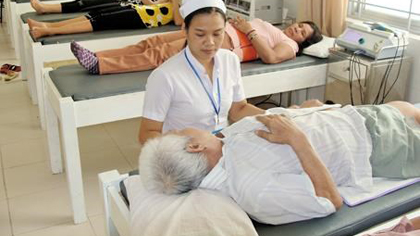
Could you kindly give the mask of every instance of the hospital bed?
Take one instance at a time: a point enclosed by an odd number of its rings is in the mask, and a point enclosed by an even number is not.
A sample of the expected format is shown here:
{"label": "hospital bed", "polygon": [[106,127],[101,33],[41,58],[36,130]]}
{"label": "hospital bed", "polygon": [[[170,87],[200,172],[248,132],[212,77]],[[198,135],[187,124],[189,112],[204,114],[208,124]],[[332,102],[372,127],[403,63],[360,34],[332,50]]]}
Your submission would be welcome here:
{"label": "hospital bed", "polygon": [[[44,69],[44,97],[45,104],[48,145],[51,166],[53,174],[63,172],[62,159],[63,155],[74,217],[76,223],[84,222],[86,218],[77,130],[78,128],[93,125],[132,118],[141,117],[147,78],[151,71],[110,75],[89,75],[85,69],[78,65],[69,65],[54,70],[50,69]],[[311,88],[318,91],[326,82],[327,59],[318,59],[307,56],[301,56],[293,60],[284,62],[280,64],[268,65],[258,61],[242,64],[242,73],[245,92],[247,98],[276,93]],[[60,148],[60,139],[63,149],[63,154]]]}
{"label": "hospital bed", "polygon": [[[27,80],[31,97],[34,104],[38,104],[41,127],[45,130],[45,119],[43,98],[42,75],[42,70],[44,63],[54,61],[74,59],[70,49],[70,41],[79,41],[81,45],[93,51],[112,49],[134,44],[148,37],[162,33],[178,30],[181,28],[172,24],[150,29],[130,30],[111,30],[87,33],[46,37],[35,40],[31,37],[27,23],[22,25],[21,32],[23,36],[23,40],[21,54],[22,61],[21,62],[22,66],[26,71],[24,75]],[[23,21],[29,17],[34,17],[35,20],[47,17],[57,17],[64,14],[54,14],[42,16],[37,15],[32,12],[21,15]]]}
{"label": "hospital bed", "polygon": [[[259,236],[273,236],[277,235],[286,236],[300,236],[304,235],[319,236],[338,236],[355,235],[368,229],[371,227],[387,221],[411,211],[416,211],[416,216],[420,216],[420,182],[417,183],[373,200],[351,208],[344,204],[335,214],[322,218],[314,219],[277,226],[261,224],[257,222],[253,222],[255,228]],[[120,174],[117,170],[113,170],[99,174],[99,185],[104,206],[105,222],[106,232],[107,236],[126,236],[130,235],[130,210],[128,206],[129,202],[127,195],[127,191],[124,182],[129,176],[139,174],[135,171],[125,174]]]}
{"label": "hospital bed", "polygon": [[[252,222],[259,236],[273,236],[277,235],[286,236],[298,236],[302,235],[321,236],[331,236],[362,235],[367,232],[371,233],[394,225],[398,222],[401,215],[409,215],[411,218],[416,217],[420,217],[420,181],[416,180],[409,185],[402,185],[397,189],[389,189],[384,192],[379,197],[361,204],[351,207],[344,205],[335,213],[327,217],[286,224],[277,226],[267,225],[256,222]],[[107,236],[114,236],[118,235],[123,236],[130,235],[130,215],[129,200],[125,181],[131,176],[139,175],[138,171],[134,171],[125,174],[121,174],[116,170],[105,172],[99,174],[99,187],[103,198],[105,230]],[[415,105],[420,109],[420,103]]]}
{"label": "hospital bed", "polygon": [[[20,15],[29,12],[33,12],[34,10],[30,5],[30,0],[6,0],[5,5],[6,4],[7,29],[10,36],[13,49],[15,47],[16,55],[19,59],[20,55],[20,48],[19,39],[20,39],[19,35],[21,31],[19,29],[21,24]],[[63,14],[62,19],[69,19],[73,14]],[[63,1],[51,0],[42,0],[44,1],[48,1],[48,3],[58,3]],[[48,19],[48,15],[44,15],[47,16]]]}

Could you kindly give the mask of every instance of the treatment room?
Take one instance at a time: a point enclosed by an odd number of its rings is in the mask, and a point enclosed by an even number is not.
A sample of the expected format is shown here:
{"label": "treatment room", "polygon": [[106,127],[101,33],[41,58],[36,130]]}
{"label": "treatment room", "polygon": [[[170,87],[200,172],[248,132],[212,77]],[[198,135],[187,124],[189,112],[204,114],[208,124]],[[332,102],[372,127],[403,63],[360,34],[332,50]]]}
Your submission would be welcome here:
{"label": "treatment room", "polygon": [[226,236],[341,236],[348,235],[367,236],[420,235],[420,79],[420,0],[35,0],[0,0],[0,236]]}

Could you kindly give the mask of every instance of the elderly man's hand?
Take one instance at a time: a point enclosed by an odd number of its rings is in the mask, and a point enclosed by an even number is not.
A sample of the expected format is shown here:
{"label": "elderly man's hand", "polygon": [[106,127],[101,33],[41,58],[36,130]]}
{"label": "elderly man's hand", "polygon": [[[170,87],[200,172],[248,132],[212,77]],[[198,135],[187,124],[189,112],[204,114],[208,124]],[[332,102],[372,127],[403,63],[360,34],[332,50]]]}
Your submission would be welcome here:
{"label": "elderly man's hand", "polygon": [[253,29],[250,23],[246,20],[245,19],[238,16],[237,15],[236,19],[230,19],[229,22],[230,24],[243,33],[247,34],[248,33]]}
{"label": "elderly man's hand", "polygon": [[282,144],[287,144],[293,146],[305,138],[304,134],[295,123],[295,122],[288,118],[282,115],[268,115],[266,116],[257,116],[256,119],[262,123],[268,128],[269,132],[263,130],[259,130],[255,131],[258,136],[265,139],[270,142]]}

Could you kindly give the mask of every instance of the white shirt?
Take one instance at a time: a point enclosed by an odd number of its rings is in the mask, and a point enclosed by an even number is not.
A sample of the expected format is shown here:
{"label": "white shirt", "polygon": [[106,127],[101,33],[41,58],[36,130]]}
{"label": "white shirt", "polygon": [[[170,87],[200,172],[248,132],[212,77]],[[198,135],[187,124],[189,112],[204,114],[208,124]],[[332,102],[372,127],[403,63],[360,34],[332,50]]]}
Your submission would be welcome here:
{"label": "white shirt", "polygon": [[[303,170],[292,148],[288,145],[273,144],[255,135],[253,130],[266,128],[256,120],[253,116],[242,120],[223,131],[226,136],[223,140],[223,157],[202,182],[200,187],[218,190],[230,196],[254,219],[260,222],[271,224],[281,224],[326,216],[336,211],[335,207],[328,199],[316,196],[314,187],[309,177]],[[364,119],[351,105],[344,108],[331,111],[320,111],[312,113],[304,113],[305,109],[289,110],[288,113],[307,136],[310,142],[322,161],[331,173],[333,179],[338,187],[361,189],[369,188],[372,184],[371,167],[369,160],[372,150],[371,138],[364,124]]]}
{"label": "white shirt", "polygon": [[[152,72],[147,81],[145,100],[143,110],[143,117],[156,121],[163,122],[163,132],[176,129],[177,130],[190,127],[211,131],[220,128],[226,127],[228,123],[228,113],[233,102],[238,102],[245,99],[241,76],[240,63],[236,55],[227,50],[219,49],[214,58],[214,65],[212,83],[205,69],[191,53],[190,49],[187,47],[179,53],[168,60]],[[221,105],[219,116],[219,125],[216,124],[216,113],[212,104],[203,86],[203,84],[213,97],[216,107],[218,106],[218,93],[217,78],[219,78],[220,87]],[[184,52],[202,80],[202,85],[190,66],[187,61]]]}

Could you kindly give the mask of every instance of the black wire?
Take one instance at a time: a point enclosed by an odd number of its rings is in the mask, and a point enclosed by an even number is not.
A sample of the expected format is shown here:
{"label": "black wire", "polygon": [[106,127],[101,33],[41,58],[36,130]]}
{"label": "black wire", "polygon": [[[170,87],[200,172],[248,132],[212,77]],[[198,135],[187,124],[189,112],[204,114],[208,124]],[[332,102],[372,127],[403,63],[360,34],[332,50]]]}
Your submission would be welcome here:
{"label": "black wire", "polygon": [[403,62],[405,50],[405,39],[403,36],[403,45],[402,45],[403,47],[401,57],[400,64],[397,74],[396,78],[389,89],[388,90],[383,99],[382,102],[382,104],[390,92],[391,90],[394,86],[399,78]]}
{"label": "black wire", "polygon": [[360,58],[355,56],[361,52],[358,50],[356,51],[355,51],[353,59],[353,69],[355,74],[358,81],[359,86],[360,102],[362,105],[363,103],[363,90],[361,82],[361,62]]}
{"label": "black wire", "polygon": [[395,62],[397,57],[400,46],[400,40],[398,36],[397,37],[397,42],[398,42],[396,51],[394,57],[392,61],[390,70],[385,79],[382,95],[382,101],[381,99],[380,103],[381,105],[384,101],[385,97],[385,93],[388,82],[389,76],[391,73]]}
{"label": "black wire", "polygon": [[352,66],[353,58],[356,52],[353,52],[353,53],[350,58],[349,63],[349,87],[350,97],[351,105],[354,105],[353,95],[352,88],[352,84],[353,72],[352,74],[353,69]]}
{"label": "black wire", "polygon": [[[398,52],[400,45],[398,36],[397,35],[398,45],[396,51],[392,60],[388,65],[386,69],[379,88],[373,104],[382,104],[385,98],[384,98],[386,87],[387,82],[390,74],[391,74],[392,69],[398,54]],[[382,92],[382,99],[380,102],[379,98],[381,94],[381,90]]]}
{"label": "black wire", "polygon": [[257,106],[267,103],[267,102],[272,96],[272,95],[271,93],[268,97],[261,101],[255,104],[255,106]]}
{"label": "black wire", "polygon": [[389,73],[390,69],[390,62],[388,62],[388,64],[384,74],[381,80],[380,86],[379,87],[378,92],[373,103],[373,104],[377,104],[379,103],[379,99],[381,91],[384,85],[385,79]]}

